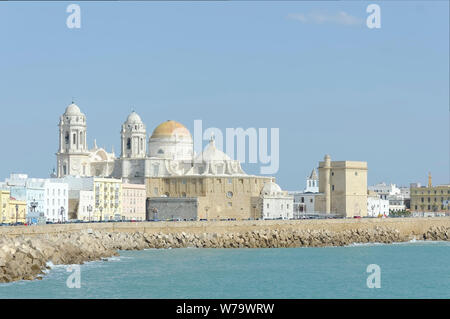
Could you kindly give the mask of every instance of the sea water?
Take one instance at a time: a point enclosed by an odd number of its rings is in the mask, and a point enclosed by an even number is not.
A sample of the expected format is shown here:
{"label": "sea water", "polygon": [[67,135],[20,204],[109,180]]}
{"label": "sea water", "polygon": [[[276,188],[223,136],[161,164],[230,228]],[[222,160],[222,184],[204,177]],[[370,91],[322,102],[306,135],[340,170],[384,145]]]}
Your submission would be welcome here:
{"label": "sea water", "polygon": [[[69,288],[67,284],[68,278],[76,272],[68,272],[66,266],[55,266],[39,280],[0,284],[0,298],[269,298],[450,298],[450,242],[414,242],[384,245],[380,244],[353,245],[345,247],[255,249],[152,249],[141,251],[121,251],[120,256],[111,258],[107,261],[90,262],[80,266],[78,274],[80,288]],[[369,288],[368,277],[373,275],[372,270],[368,271],[368,265],[379,265],[378,278],[380,288]]]}

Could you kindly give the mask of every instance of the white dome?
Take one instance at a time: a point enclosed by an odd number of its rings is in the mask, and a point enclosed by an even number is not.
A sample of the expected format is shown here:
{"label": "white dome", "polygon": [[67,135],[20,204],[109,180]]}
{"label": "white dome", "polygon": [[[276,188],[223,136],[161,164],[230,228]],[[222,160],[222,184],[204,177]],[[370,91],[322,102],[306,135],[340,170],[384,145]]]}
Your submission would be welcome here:
{"label": "white dome", "polygon": [[65,115],[83,115],[80,109],[76,104],[72,103],[66,108]]}
{"label": "white dome", "polygon": [[128,117],[126,121],[126,124],[141,124],[143,123],[140,117],[137,113],[133,111]]}
{"label": "white dome", "polygon": [[265,183],[261,191],[261,195],[276,195],[282,192],[282,191],[279,185],[271,181]]}
{"label": "white dome", "polygon": [[213,162],[222,161],[226,162],[227,161],[231,161],[231,158],[226,154],[220,150],[216,148],[214,139],[211,139],[209,144],[202,153],[199,154],[196,158],[196,162]]}

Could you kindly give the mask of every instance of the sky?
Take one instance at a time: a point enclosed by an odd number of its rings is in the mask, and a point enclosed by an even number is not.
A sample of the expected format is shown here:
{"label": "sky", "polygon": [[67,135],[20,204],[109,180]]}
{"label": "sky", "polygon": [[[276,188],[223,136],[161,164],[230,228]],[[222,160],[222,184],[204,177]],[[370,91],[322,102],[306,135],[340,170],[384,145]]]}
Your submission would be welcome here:
{"label": "sky", "polygon": [[[378,1],[381,11],[381,29],[369,29],[366,24],[368,1],[324,2],[285,1],[111,2],[0,2],[0,181],[13,172],[27,173],[33,177],[47,177],[56,165],[59,117],[73,99],[87,117],[89,146],[96,140],[98,145],[120,153],[120,128],[133,109],[142,117],[149,135],[159,123],[171,119],[182,123],[193,133],[194,120],[202,120],[204,128],[280,128],[279,170],[274,176],[284,190],[302,190],[305,186],[305,179],[327,153],[334,160],[368,161],[368,184],[383,182],[405,185],[414,182],[427,183],[427,174],[431,171],[434,184],[449,183],[449,120],[449,1]],[[80,4],[81,11],[81,29],[68,29],[66,7],[72,3]],[[250,174],[259,174],[261,164],[244,163],[243,168]]]}

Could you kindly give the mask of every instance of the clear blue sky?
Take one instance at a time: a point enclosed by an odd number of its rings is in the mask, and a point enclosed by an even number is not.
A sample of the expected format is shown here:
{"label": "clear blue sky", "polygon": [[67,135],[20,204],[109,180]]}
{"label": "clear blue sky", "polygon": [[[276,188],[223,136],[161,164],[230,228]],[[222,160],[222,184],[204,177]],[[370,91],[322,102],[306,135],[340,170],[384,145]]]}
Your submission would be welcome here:
{"label": "clear blue sky", "polygon": [[[66,3],[0,2],[0,63],[1,153],[0,180],[14,172],[24,172],[35,177],[46,177],[56,164],[59,117],[73,97],[88,118],[88,141],[91,146],[95,137],[99,145],[120,152],[120,127],[133,107],[141,115],[150,133],[158,123],[170,119],[182,122],[192,131],[194,120],[202,118],[204,127],[257,127],[280,127],[280,169],[276,177],[282,188],[291,190],[303,189],[305,178],[327,152],[335,160],[360,160],[369,162],[368,184],[384,181],[405,185],[417,181],[426,183],[428,170],[432,172],[434,183],[449,183],[449,6],[447,1],[374,2],[381,6],[382,29],[368,29],[365,25],[367,2],[315,2],[291,1],[235,2],[81,2],[81,30],[66,28]],[[243,166],[248,173],[258,173],[260,166],[247,164]]]}

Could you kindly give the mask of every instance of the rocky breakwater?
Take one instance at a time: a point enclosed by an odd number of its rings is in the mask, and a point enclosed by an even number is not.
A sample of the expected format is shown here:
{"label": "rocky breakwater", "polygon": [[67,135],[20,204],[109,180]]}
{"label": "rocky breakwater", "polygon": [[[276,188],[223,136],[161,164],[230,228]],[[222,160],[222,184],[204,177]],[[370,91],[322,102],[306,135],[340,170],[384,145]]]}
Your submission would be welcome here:
{"label": "rocky breakwater", "polygon": [[[81,264],[88,261],[98,260],[117,255],[117,250],[139,250],[151,248],[161,249],[168,248],[272,248],[342,246],[349,245],[353,243],[366,243],[375,242],[382,243],[403,242],[412,239],[413,235],[401,235],[397,229],[386,227],[377,226],[373,228],[343,230],[338,232],[327,230],[265,229],[257,229],[244,232],[225,232],[221,233],[207,232],[159,232],[155,233],[139,232],[129,233],[125,232],[85,231],[66,233],[58,233],[42,235],[33,235],[12,237],[0,236],[0,282],[39,279],[48,267],[48,262],[55,264]],[[424,233],[413,238],[427,240],[450,240],[450,227],[438,227],[432,226]]]}

